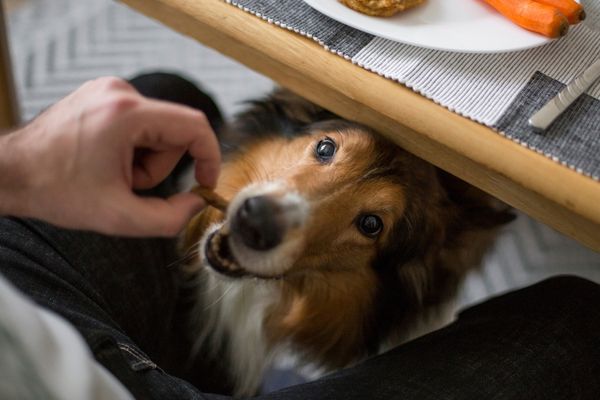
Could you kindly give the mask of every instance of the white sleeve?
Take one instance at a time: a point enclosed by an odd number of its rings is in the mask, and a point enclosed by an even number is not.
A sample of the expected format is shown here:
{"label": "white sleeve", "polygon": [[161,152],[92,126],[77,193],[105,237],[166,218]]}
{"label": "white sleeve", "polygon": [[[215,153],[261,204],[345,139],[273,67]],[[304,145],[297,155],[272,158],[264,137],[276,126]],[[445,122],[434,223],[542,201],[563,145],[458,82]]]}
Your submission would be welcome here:
{"label": "white sleeve", "polygon": [[134,399],[124,386],[96,361],[79,333],[63,318],[38,306],[21,294],[0,275],[0,399],[28,399],[93,400]]}

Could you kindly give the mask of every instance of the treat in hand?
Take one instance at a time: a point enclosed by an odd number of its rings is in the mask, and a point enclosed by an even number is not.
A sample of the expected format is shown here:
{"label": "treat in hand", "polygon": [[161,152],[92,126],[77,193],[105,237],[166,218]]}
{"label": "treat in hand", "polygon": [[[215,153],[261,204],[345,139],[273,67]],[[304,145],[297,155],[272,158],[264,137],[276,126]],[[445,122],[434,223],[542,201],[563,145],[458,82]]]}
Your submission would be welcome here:
{"label": "treat in hand", "polygon": [[202,187],[196,187],[191,191],[204,199],[209,205],[225,213],[228,206],[228,202],[226,200],[211,189],[206,188]]}
{"label": "treat in hand", "polygon": [[372,16],[380,16],[384,17],[391,16],[399,12],[418,5],[424,2],[426,0],[338,0],[343,4],[356,11]]}

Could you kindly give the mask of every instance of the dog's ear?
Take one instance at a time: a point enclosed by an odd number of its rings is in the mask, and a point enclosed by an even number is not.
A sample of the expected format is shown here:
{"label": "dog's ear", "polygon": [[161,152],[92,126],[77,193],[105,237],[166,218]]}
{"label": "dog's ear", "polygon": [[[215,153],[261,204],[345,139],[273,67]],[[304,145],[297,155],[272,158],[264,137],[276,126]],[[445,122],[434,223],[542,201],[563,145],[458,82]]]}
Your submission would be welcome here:
{"label": "dog's ear", "polygon": [[479,267],[485,254],[497,238],[499,228],[515,219],[515,215],[508,206],[493,197],[471,185],[445,172],[438,170],[438,178],[446,196],[444,209],[451,210],[447,215],[445,226],[445,237],[443,246],[439,253],[438,265],[448,277],[454,277],[460,280],[468,271]]}
{"label": "dog's ear", "polygon": [[438,170],[419,179],[411,197],[403,218],[394,229],[393,240],[394,246],[379,260],[382,266],[392,266],[400,283],[404,289],[405,300],[418,304],[435,303],[455,294],[460,282],[467,272],[479,266],[484,255],[496,238],[498,228],[514,219],[514,215],[507,206],[471,185],[442,171]]}
{"label": "dog's ear", "polygon": [[457,224],[461,230],[468,229],[493,229],[506,224],[514,220],[516,216],[508,206],[477,188],[446,172],[438,169],[438,178],[447,195],[449,201],[457,208],[459,220]]}

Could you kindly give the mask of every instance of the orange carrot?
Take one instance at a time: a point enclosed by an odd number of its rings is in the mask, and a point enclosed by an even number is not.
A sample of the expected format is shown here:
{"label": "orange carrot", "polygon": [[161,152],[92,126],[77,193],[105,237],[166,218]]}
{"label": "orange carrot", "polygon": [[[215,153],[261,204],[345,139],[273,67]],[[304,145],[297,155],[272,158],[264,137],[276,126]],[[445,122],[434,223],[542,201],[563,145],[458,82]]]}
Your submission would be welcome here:
{"label": "orange carrot", "polygon": [[569,26],[568,20],[557,8],[531,0],[483,0],[486,2],[506,17],[518,25],[528,30],[536,32],[552,38],[560,37],[567,33]]}
{"label": "orange carrot", "polygon": [[540,3],[555,7],[563,14],[566,16],[570,24],[576,24],[585,19],[586,14],[581,4],[578,3],[574,0],[534,0]]}

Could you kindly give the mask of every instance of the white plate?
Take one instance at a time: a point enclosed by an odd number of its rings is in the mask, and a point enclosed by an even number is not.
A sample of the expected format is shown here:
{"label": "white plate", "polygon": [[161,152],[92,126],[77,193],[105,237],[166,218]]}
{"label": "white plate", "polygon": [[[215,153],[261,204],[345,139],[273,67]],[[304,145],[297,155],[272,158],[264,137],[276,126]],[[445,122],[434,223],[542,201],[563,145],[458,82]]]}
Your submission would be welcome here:
{"label": "white plate", "polygon": [[550,42],[552,39],[530,32],[515,25],[481,0],[426,0],[424,4],[391,17],[371,17],[352,10],[335,0],[303,0],[310,6],[333,19],[360,30],[377,36],[412,45],[439,50],[479,53],[490,53],[516,51],[536,47]]}

